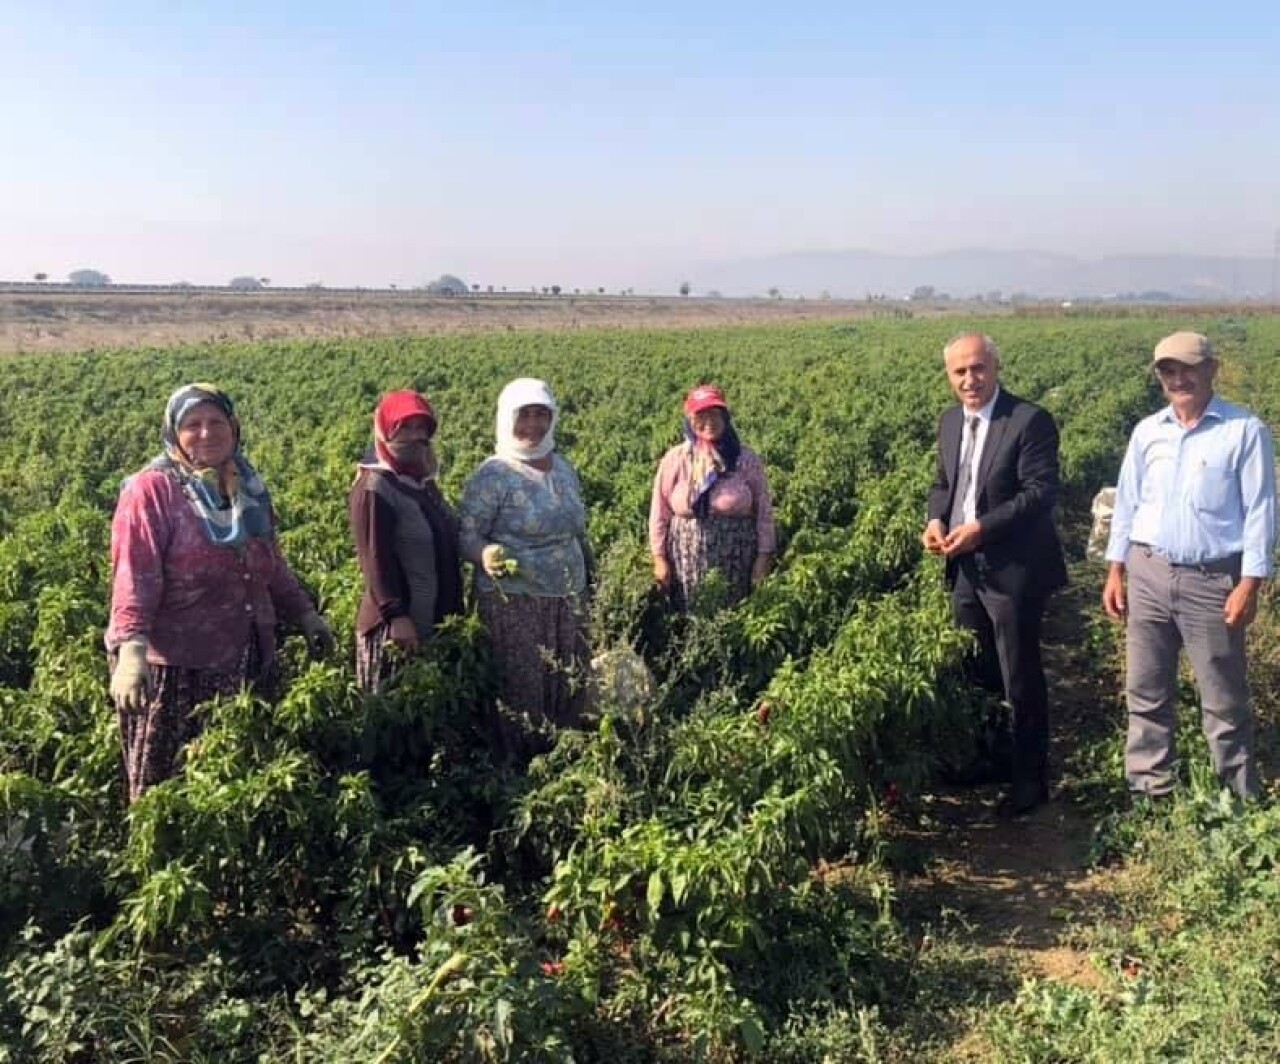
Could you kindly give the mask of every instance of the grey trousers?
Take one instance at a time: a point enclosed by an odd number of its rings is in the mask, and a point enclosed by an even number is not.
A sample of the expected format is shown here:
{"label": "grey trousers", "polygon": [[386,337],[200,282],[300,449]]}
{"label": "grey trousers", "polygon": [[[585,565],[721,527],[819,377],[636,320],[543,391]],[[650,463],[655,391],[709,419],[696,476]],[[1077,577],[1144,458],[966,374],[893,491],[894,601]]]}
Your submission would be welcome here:
{"label": "grey trousers", "polygon": [[1150,794],[1168,793],[1174,782],[1178,654],[1185,647],[1200,695],[1203,726],[1218,779],[1240,797],[1255,797],[1259,788],[1253,752],[1253,720],[1247,688],[1244,628],[1228,629],[1223,614],[1225,600],[1239,579],[1239,557],[1199,566],[1175,566],[1146,547],[1134,545],[1128,555],[1127,685],[1128,725],[1125,766],[1129,789]]}

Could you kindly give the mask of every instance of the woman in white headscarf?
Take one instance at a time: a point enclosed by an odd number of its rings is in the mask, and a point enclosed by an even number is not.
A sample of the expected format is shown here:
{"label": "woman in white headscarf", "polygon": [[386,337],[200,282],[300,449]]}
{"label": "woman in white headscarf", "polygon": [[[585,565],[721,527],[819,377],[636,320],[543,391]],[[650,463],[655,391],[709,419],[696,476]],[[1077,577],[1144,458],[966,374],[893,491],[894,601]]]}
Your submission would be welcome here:
{"label": "woman in white headscarf", "polygon": [[478,611],[491,636],[503,673],[502,697],[507,712],[500,712],[499,737],[508,758],[520,764],[549,745],[554,727],[576,725],[584,699],[588,649],[586,634],[586,598],[592,566],[581,487],[575,470],[554,450],[558,405],[548,385],[539,379],[521,378],[506,385],[498,400],[495,454],[481,463],[466,483],[460,505],[462,552],[475,566]]}

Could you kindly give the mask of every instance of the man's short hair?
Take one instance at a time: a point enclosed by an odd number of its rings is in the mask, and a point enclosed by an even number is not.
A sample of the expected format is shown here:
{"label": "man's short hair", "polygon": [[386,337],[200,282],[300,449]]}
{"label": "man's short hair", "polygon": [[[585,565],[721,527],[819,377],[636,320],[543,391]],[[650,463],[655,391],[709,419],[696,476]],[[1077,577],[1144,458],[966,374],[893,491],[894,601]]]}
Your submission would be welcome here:
{"label": "man's short hair", "polygon": [[1000,352],[997,344],[989,335],[972,332],[964,332],[953,336],[945,345],[943,351],[944,361],[948,358],[953,347],[963,340],[968,340],[976,336],[981,338],[984,352],[992,358],[994,364],[998,367],[1000,363]]}

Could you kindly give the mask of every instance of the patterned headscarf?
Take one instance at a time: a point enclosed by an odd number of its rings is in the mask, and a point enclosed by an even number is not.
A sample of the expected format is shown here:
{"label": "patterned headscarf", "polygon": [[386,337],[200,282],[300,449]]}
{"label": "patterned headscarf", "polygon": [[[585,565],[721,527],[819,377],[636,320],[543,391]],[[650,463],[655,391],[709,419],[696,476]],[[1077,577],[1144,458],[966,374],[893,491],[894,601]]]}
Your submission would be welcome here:
{"label": "patterned headscarf", "polygon": [[[165,453],[149,462],[149,467],[163,471],[176,480],[201,522],[207,538],[214,544],[240,549],[250,538],[273,539],[270,496],[260,477],[240,451],[241,431],[231,398],[215,385],[201,382],[180,387],[170,396],[166,405],[162,437]],[[230,471],[196,468],[178,443],[178,431],[185,417],[201,403],[211,404],[224,413],[231,425],[234,441]]]}
{"label": "patterned headscarf", "polygon": [[[504,459],[526,461],[542,458],[552,453],[555,448],[554,432],[558,419],[558,404],[549,386],[542,380],[530,378],[519,378],[506,385],[499,396],[496,420],[496,454]],[[540,444],[532,447],[522,444],[516,437],[514,432],[517,417],[521,408],[533,405],[541,405],[551,410],[551,424]]]}
{"label": "patterned headscarf", "polygon": [[[684,402],[683,434],[690,452],[691,468],[689,491],[689,504],[696,518],[705,519],[710,515],[710,492],[721,477],[729,475],[735,470],[741,450],[741,444],[733,425],[730,412],[721,390],[714,385],[701,385],[691,391]],[[715,443],[709,443],[698,438],[691,423],[693,415],[712,408],[720,408],[726,424],[723,433]]]}

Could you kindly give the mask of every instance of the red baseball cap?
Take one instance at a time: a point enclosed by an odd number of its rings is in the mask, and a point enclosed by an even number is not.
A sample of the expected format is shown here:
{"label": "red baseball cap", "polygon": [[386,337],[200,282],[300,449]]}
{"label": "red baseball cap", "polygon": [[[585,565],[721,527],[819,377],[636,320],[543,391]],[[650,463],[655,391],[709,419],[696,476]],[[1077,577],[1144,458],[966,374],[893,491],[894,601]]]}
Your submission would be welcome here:
{"label": "red baseball cap", "polygon": [[687,416],[691,416],[705,410],[717,407],[727,410],[728,406],[722,391],[716,386],[712,384],[704,384],[696,387],[688,393],[684,402],[684,411]]}

